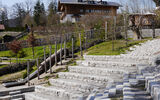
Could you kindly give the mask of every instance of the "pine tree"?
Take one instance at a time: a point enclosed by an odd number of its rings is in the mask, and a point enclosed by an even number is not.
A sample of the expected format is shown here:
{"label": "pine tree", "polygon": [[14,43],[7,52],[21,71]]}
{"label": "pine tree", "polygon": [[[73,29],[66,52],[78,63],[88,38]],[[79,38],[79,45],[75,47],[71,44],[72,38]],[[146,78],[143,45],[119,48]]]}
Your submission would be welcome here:
{"label": "pine tree", "polygon": [[38,0],[34,8],[34,20],[37,26],[42,25],[40,26],[44,26],[46,23],[46,18],[44,17],[46,17],[44,4],[39,1],[41,0]]}
{"label": "pine tree", "polygon": [[38,20],[40,20],[41,8],[40,0],[38,0],[34,8],[34,20],[37,26],[40,25],[40,21]]}
{"label": "pine tree", "polygon": [[3,11],[2,11],[0,15],[1,23],[1,24],[5,25],[6,28],[8,25],[8,15],[6,10],[5,10]]}
{"label": "pine tree", "polygon": [[56,11],[56,2],[55,4],[52,0],[52,3],[51,1],[48,7],[48,14],[47,25],[50,26],[54,24],[56,24],[58,19],[57,20],[58,17],[56,13],[57,9]]}

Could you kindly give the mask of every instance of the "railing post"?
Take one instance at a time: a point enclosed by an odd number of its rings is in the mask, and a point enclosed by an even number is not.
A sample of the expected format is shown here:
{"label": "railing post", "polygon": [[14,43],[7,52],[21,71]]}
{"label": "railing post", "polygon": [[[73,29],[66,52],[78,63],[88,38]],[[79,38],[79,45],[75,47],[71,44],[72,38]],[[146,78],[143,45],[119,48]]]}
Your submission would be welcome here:
{"label": "railing post", "polygon": [[57,66],[57,42],[55,40],[55,66]]}
{"label": "railing post", "polygon": [[109,39],[108,38],[108,25],[106,24],[108,24],[106,20],[105,25],[105,40]]}
{"label": "railing post", "polygon": [[81,33],[79,33],[80,46],[81,57],[83,57],[82,44],[81,37]]}
{"label": "railing post", "polygon": [[30,79],[29,75],[30,73],[30,61],[28,59],[27,64],[27,74],[28,82],[28,86],[30,86],[30,81],[29,83]]}
{"label": "railing post", "polygon": [[72,59],[74,59],[74,39],[72,37]]}
{"label": "railing post", "polygon": [[50,74],[52,74],[52,58],[51,60],[52,52],[52,46],[50,44]]}
{"label": "railing post", "polygon": [[124,15],[124,30],[125,34],[126,46],[128,46],[128,40],[127,29],[127,25],[126,20],[127,22],[126,18],[127,20],[126,15]]}
{"label": "railing post", "polygon": [[10,65],[11,63],[11,57],[10,59]]}
{"label": "railing post", "polygon": [[66,61],[66,40],[65,38],[64,45],[64,58]]}
{"label": "railing post", "polygon": [[60,50],[60,63],[62,66],[62,37],[61,35],[61,39],[60,43],[61,41]]}
{"label": "railing post", "polygon": [[46,60],[46,47],[44,45],[44,55],[45,67],[45,73],[47,73],[47,69]]}
{"label": "railing post", "polygon": [[37,70],[38,70],[37,74],[38,80],[40,79],[39,76],[39,58],[37,58]]}

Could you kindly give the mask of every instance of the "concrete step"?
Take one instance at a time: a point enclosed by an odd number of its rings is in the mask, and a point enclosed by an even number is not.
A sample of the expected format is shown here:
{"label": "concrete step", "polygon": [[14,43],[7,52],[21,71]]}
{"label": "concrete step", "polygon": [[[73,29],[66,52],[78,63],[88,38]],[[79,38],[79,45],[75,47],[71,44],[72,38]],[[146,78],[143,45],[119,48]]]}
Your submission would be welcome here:
{"label": "concrete step", "polygon": [[60,88],[52,86],[47,87],[41,86],[36,86],[35,88],[35,92],[47,95],[51,95],[55,97],[62,98],[66,98],[71,99],[80,98],[87,97],[85,96],[89,94],[83,94],[82,92],[70,90]]}
{"label": "concrete step", "polygon": [[94,61],[84,60],[81,60],[77,61],[77,64],[80,66],[84,66],[88,67],[88,66],[92,67],[96,67],[100,68],[98,67],[107,68],[121,68],[122,69],[127,68],[132,69],[130,68],[136,69],[138,68],[136,68],[137,64],[138,63],[134,63],[120,62],[113,62],[99,61]]}
{"label": "concrete step", "polygon": [[52,96],[53,95],[47,95],[43,93],[39,93],[33,92],[31,93],[26,93],[25,96],[25,100],[70,100],[66,98],[65,99]]}
{"label": "concrete step", "polygon": [[4,90],[0,90],[0,97],[3,96],[11,95],[9,93],[13,94],[12,93],[14,94],[14,91],[21,91],[21,93],[32,92],[33,92],[35,88],[33,87],[35,86],[29,86],[31,87],[25,86],[18,86],[20,87],[16,87],[8,88]]}
{"label": "concrete step", "polygon": [[50,79],[49,81],[51,85],[56,86],[54,87],[59,87],[60,88],[69,90],[78,91],[85,93],[89,93],[90,92],[95,88],[99,87],[103,88],[105,87],[101,84],[90,83],[76,80],[61,79]]}
{"label": "concrete step", "polygon": [[13,100],[24,100],[24,98],[18,98],[16,99],[10,99]]}
{"label": "concrete step", "polygon": [[86,82],[90,82],[91,84],[91,82],[98,83],[104,83],[102,84],[106,85],[108,81],[114,81],[112,80],[117,81],[119,80],[119,78],[115,76],[115,77],[109,75],[107,76],[101,76],[95,75],[83,74],[79,73],[67,72],[61,72],[59,73],[58,74],[59,78],[66,79],[72,79]]}
{"label": "concrete step", "polygon": [[7,95],[8,96],[4,96],[0,97],[0,100],[10,100],[11,98],[11,96]]}
{"label": "concrete step", "polygon": [[0,100],[9,100],[21,98],[24,98],[24,94],[18,94],[14,95],[9,95],[0,97]]}
{"label": "concrete step", "polygon": [[144,64],[148,63],[149,57],[148,56],[144,57],[130,56],[120,56],[122,55],[116,56],[98,56],[88,55],[84,55],[84,59],[86,60],[95,61],[106,61],[121,62],[132,62],[137,63],[141,62],[141,64],[144,63]]}
{"label": "concrete step", "polygon": [[69,66],[68,68],[70,73],[71,72],[76,73],[87,74],[91,75],[106,76],[111,75],[120,76],[121,78],[121,74],[122,76],[124,72],[127,72],[127,69],[126,71],[119,69],[113,69],[109,68],[111,69],[107,68],[99,68],[89,67],[75,66]]}
{"label": "concrete step", "polygon": [[24,94],[15,94],[17,95],[13,95],[12,94],[11,99],[24,98]]}
{"label": "concrete step", "polygon": [[20,91],[13,91],[8,93],[10,94],[8,95],[13,95],[20,94],[22,92]]}

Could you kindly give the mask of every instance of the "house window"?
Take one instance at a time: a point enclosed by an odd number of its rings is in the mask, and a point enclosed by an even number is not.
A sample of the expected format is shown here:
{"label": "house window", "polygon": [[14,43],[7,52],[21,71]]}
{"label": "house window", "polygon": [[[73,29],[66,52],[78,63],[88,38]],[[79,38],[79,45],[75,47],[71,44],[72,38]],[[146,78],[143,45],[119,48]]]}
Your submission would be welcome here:
{"label": "house window", "polygon": [[80,13],[83,13],[84,10],[82,9],[80,9]]}

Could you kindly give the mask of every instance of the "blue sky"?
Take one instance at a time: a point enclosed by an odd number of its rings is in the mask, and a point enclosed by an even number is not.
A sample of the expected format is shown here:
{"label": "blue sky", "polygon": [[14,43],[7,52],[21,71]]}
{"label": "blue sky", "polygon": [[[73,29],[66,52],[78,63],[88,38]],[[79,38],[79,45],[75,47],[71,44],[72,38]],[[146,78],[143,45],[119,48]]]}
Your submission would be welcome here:
{"label": "blue sky", "polygon": [[[6,7],[11,7],[12,5],[16,3],[25,2],[27,0],[0,0],[0,4],[1,2],[2,4],[8,6]],[[44,5],[48,5],[48,2],[51,0],[40,0],[46,4]],[[37,0],[31,0],[35,3]]]}

